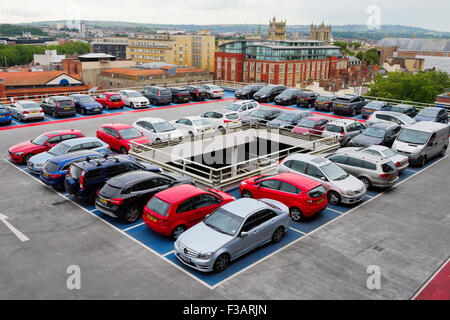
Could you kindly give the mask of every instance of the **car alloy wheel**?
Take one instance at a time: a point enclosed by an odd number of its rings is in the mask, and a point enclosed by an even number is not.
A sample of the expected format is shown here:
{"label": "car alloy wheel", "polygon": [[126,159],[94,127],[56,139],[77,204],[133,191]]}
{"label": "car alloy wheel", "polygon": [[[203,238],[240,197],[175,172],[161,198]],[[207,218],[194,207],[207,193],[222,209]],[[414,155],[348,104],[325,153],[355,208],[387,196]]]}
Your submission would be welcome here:
{"label": "car alloy wheel", "polygon": [[230,258],[228,254],[224,253],[219,256],[214,263],[213,270],[214,268],[214,272],[218,273],[223,271],[228,267],[230,260]]}
{"label": "car alloy wheel", "polygon": [[175,227],[174,230],[173,230],[171,235],[172,239],[176,240],[186,229],[187,228],[182,225]]}
{"label": "car alloy wheel", "polygon": [[242,195],[243,198],[253,198],[253,197],[250,191],[246,190],[243,190]]}
{"label": "car alloy wheel", "polygon": [[220,127],[218,128],[222,135],[225,135],[226,133],[226,129],[224,127]]}
{"label": "car alloy wheel", "polygon": [[52,116],[55,118],[57,118],[57,114],[56,111],[53,111]]}
{"label": "car alloy wheel", "polygon": [[109,110],[109,105],[107,104],[105,104],[105,109],[108,110]]}
{"label": "car alloy wheel", "polygon": [[425,166],[427,160],[426,156],[423,156],[420,163],[422,167]]}
{"label": "car alloy wheel", "polygon": [[295,207],[294,207],[290,209],[290,215],[292,219],[293,220],[297,222],[302,221],[304,218],[304,216],[301,210]]}
{"label": "car alloy wheel", "polygon": [[446,149],[448,148],[444,147],[441,152],[440,156],[444,157],[443,156],[445,155],[446,151]]}
{"label": "car alloy wheel", "polygon": [[360,179],[363,183],[365,185],[366,189],[369,189],[371,185],[371,183],[369,179],[365,177],[361,177]]}
{"label": "car alloy wheel", "polygon": [[356,113],[356,109],[353,109],[352,114],[353,117],[356,116],[357,112]]}
{"label": "car alloy wheel", "polygon": [[131,101],[130,106],[130,108],[134,109],[135,107],[133,103]]}
{"label": "car alloy wheel", "polygon": [[27,164],[29,159],[33,156],[32,154],[28,154],[24,156],[23,159],[23,163],[26,164]]}
{"label": "car alloy wheel", "polygon": [[341,201],[340,195],[337,192],[333,191],[329,191],[327,197],[328,195],[328,200],[331,204],[336,205],[340,203]]}
{"label": "car alloy wheel", "polygon": [[159,138],[158,137],[155,141],[155,144],[161,144],[162,142],[163,141]]}
{"label": "car alloy wheel", "polygon": [[278,227],[274,232],[272,236],[272,241],[273,243],[277,243],[281,241],[284,235],[285,231],[283,227]]}
{"label": "car alloy wheel", "polygon": [[140,211],[138,207],[134,205],[133,205],[129,207],[128,207],[125,212],[124,219],[127,223],[131,223],[137,221],[140,215]]}

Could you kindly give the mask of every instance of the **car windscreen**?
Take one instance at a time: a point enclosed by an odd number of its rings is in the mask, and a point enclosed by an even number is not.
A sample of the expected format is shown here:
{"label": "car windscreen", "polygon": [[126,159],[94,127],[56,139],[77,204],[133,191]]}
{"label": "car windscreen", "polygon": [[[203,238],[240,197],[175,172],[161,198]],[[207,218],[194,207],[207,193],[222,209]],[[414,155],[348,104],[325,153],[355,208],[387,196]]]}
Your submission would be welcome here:
{"label": "car windscreen", "polygon": [[209,122],[207,120],[203,119],[199,120],[195,120],[193,121],[194,125],[199,126],[208,126],[209,124]]}
{"label": "car windscreen", "polygon": [[258,92],[259,94],[263,94],[268,93],[274,88],[272,87],[265,87],[261,88]]}
{"label": "car windscreen", "polygon": [[59,164],[51,161],[47,161],[43,167],[43,171],[50,173],[55,172],[56,172],[59,166]]}
{"label": "car windscreen", "polygon": [[392,106],[394,107],[391,107],[390,111],[400,113],[404,113],[405,111],[405,109],[400,107]]}
{"label": "car windscreen", "polygon": [[29,102],[25,103],[22,103],[23,110],[24,109],[39,109],[40,107],[40,105],[34,102]]}
{"label": "car windscreen", "polygon": [[124,139],[131,139],[135,138],[140,137],[142,136],[141,132],[134,128],[129,128],[120,130],[119,131],[120,136]]}
{"label": "car windscreen", "polygon": [[326,175],[329,179],[333,181],[337,181],[342,180],[348,177],[349,175],[347,172],[337,165],[335,163],[331,162],[331,163],[321,166],[320,168]]}
{"label": "car windscreen", "polygon": [[366,108],[375,109],[377,110],[381,108],[381,104],[378,102],[370,102],[364,107]]}
{"label": "car windscreen", "polygon": [[175,130],[175,128],[173,125],[166,121],[162,122],[154,123],[153,124],[157,132],[166,132]]}
{"label": "car windscreen", "polygon": [[81,103],[94,103],[95,101],[92,97],[88,96],[81,96],[83,97],[78,97],[78,101]]}
{"label": "car windscreen", "polygon": [[426,143],[427,142],[430,135],[430,133],[415,130],[404,128],[401,132],[397,138],[397,140],[402,142],[422,145]]}
{"label": "car windscreen", "polygon": [[396,170],[396,168],[395,164],[391,161],[388,162],[381,165],[383,172],[392,172]]}
{"label": "car windscreen", "polygon": [[324,190],[323,186],[317,186],[309,191],[308,194],[311,198],[317,198],[323,196],[324,192],[325,194],[325,188]]}
{"label": "car windscreen", "polygon": [[106,183],[101,190],[100,194],[105,197],[109,198],[113,198],[118,196],[121,194],[122,188],[117,186],[115,186],[109,183]]}
{"label": "car windscreen", "polygon": [[337,98],[335,101],[338,103],[350,103],[351,101],[351,99],[345,98]]}
{"label": "car windscreen", "polygon": [[384,156],[389,158],[397,155],[397,153],[391,149],[387,149],[383,151],[382,152],[382,153]]}
{"label": "car windscreen", "polygon": [[171,95],[171,91],[168,89],[163,89],[165,90],[160,90],[160,94],[163,95]]}
{"label": "car windscreen", "polygon": [[241,105],[237,103],[233,103],[228,105],[225,107],[227,110],[235,111],[238,111],[240,109]]}
{"label": "car windscreen", "polygon": [[132,98],[137,97],[142,97],[142,95],[138,92],[127,92],[129,98],[130,97]]}
{"label": "car windscreen", "polygon": [[71,146],[67,145],[63,143],[59,143],[59,144],[49,150],[48,153],[50,153],[52,155],[56,156],[64,154],[69,150]]}
{"label": "car windscreen", "polygon": [[231,114],[227,114],[226,117],[227,119],[231,120],[235,120],[239,118],[238,114],[236,113],[229,113]]}
{"label": "car windscreen", "polygon": [[418,113],[418,116],[433,118],[435,118],[437,115],[439,111],[440,110],[432,109],[428,109],[426,108],[422,110]]}
{"label": "car windscreen", "polygon": [[[317,121],[313,121],[315,120],[305,118],[301,121],[300,122],[298,125],[298,126],[306,128],[313,128],[315,126],[316,122]],[[333,132],[335,132],[334,130]]]}
{"label": "car windscreen", "polygon": [[285,121],[293,121],[297,119],[298,119],[298,114],[290,112],[282,112],[276,119],[276,120]]}
{"label": "car windscreen", "polygon": [[370,127],[366,129],[362,132],[363,135],[371,137],[379,138],[383,138],[385,134],[385,130],[378,128],[372,127]]}
{"label": "car windscreen", "polygon": [[398,114],[397,116],[396,114],[396,117],[403,121],[405,124],[409,125],[415,123],[416,121],[410,117],[406,115],[402,114]]}
{"label": "car windscreen", "polygon": [[47,135],[43,134],[38,137],[32,140],[31,142],[36,145],[42,145],[47,141],[49,137]]}
{"label": "car windscreen", "polygon": [[319,96],[317,99],[317,101],[319,101],[323,102],[331,100],[330,99],[330,97],[324,96]]}
{"label": "car windscreen", "polygon": [[168,215],[168,211],[171,205],[171,204],[168,203],[162,200],[155,196],[153,196],[149,202],[147,204],[147,208],[152,211],[162,216],[167,217]]}
{"label": "car windscreen", "polygon": [[121,96],[119,95],[111,95],[110,98],[111,101],[121,101]]}
{"label": "car windscreen", "polygon": [[232,213],[222,208],[219,208],[208,217],[204,220],[204,224],[214,230],[228,235],[233,236],[239,231],[240,226],[244,220],[243,218]]}
{"label": "car windscreen", "polygon": [[325,130],[330,132],[337,133],[342,133],[344,132],[344,128],[341,126],[336,125],[332,124],[328,124],[325,128]]}
{"label": "car windscreen", "polygon": [[267,112],[267,110],[265,110],[257,109],[250,113],[250,116],[260,118],[264,118]]}
{"label": "car windscreen", "polygon": [[289,97],[293,95],[296,91],[296,89],[287,89],[283,91],[280,95],[281,96],[287,96]]}

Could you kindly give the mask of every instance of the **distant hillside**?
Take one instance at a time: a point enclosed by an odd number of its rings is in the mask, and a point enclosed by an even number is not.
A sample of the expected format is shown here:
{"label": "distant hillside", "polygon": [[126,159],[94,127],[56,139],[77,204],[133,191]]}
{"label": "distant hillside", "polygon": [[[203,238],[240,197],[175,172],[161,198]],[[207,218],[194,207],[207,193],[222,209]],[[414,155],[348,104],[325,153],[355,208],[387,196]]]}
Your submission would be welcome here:
{"label": "distant hillside", "polygon": [[[368,29],[366,25],[333,25],[332,28],[333,37],[338,38],[357,38],[373,40],[378,40],[387,37],[397,37],[438,38],[450,38],[450,32],[443,32],[416,27],[397,25],[382,25],[380,29],[374,30]],[[147,31],[165,29],[178,30],[195,31],[201,29],[209,29],[213,34],[222,33],[256,33],[258,29],[259,25],[253,24],[232,24],[205,25],[185,24],[181,25],[167,24],[149,24],[126,22],[100,21],[87,21],[81,21],[88,26],[112,28],[113,27],[139,31]],[[309,33],[310,25],[287,25],[287,32],[297,32],[305,34]],[[47,21],[43,22],[36,22],[28,25],[39,26],[52,26],[65,21]],[[268,29],[268,25],[261,25],[262,34],[267,33]]]}
{"label": "distant hillside", "polygon": [[8,37],[17,36],[21,36],[23,32],[29,32],[33,35],[38,36],[47,36],[49,35],[41,30],[41,29],[42,28],[17,25],[5,24],[0,24],[0,35]]}

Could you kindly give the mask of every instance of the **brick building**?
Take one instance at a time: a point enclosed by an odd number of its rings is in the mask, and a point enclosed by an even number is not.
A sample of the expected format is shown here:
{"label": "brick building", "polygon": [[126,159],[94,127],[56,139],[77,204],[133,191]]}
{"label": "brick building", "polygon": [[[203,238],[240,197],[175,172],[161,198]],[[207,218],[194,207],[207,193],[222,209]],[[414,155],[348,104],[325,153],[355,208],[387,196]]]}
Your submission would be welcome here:
{"label": "brick building", "polygon": [[240,40],[222,43],[215,54],[215,79],[239,82],[264,82],[270,84],[282,84],[294,87],[303,87],[310,81],[316,81],[336,77],[341,70],[347,70],[349,63],[349,59],[341,55],[340,48],[336,46],[326,45],[321,41],[307,40],[263,40],[259,41]]}

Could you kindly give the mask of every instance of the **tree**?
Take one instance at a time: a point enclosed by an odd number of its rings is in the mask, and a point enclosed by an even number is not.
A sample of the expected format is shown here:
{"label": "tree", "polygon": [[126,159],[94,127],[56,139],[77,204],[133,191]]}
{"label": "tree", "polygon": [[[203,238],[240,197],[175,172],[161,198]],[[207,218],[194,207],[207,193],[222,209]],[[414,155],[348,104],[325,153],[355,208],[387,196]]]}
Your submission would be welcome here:
{"label": "tree", "polygon": [[448,73],[441,71],[431,71],[427,72],[421,72],[416,74],[401,72],[390,72],[386,78],[379,74],[375,77],[373,84],[369,85],[370,89],[368,93],[369,96],[379,97],[391,99],[414,101],[426,103],[433,103],[437,95],[445,91],[446,88],[450,87],[450,79]]}
{"label": "tree", "polygon": [[379,65],[380,57],[377,50],[374,48],[368,49],[365,53],[360,51],[356,55],[357,58],[365,62],[369,65],[373,65],[375,64]]}

